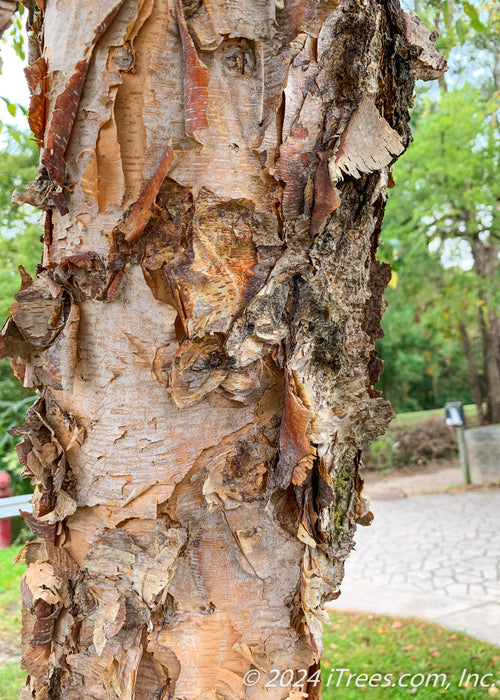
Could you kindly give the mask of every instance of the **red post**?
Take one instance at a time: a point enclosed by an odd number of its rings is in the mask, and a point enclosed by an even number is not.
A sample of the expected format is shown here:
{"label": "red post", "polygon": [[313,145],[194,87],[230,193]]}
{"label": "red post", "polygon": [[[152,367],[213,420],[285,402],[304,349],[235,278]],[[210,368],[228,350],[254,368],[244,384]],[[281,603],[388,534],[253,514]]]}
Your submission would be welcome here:
{"label": "red post", "polygon": [[[0,548],[10,547],[11,543],[11,523],[9,518],[0,518]],[[11,496],[11,488],[10,490],[11,477],[7,471],[0,471],[0,498],[5,498]]]}

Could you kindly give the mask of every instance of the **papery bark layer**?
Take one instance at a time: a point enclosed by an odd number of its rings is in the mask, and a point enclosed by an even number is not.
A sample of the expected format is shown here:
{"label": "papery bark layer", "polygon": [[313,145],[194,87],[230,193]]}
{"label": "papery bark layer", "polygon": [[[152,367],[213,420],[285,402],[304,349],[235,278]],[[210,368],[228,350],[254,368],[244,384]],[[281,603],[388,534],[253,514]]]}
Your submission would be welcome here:
{"label": "papery bark layer", "polygon": [[[22,698],[227,700],[321,696],[320,685],[307,684],[307,676],[318,677],[324,602],[337,598],[357,523],[372,521],[358,474],[362,447],[384,431],[393,411],[374,389],[381,367],[375,351],[390,269],[375,260],[391,164],[409,143],[408,114],[415,71],[438,70],[431,42],[420,25],[405,17],[397,2],[346,0],[234,1],[115,0],[49,3],[32,8],[31,66],[27,74],[33,94],[30,118],[42,148],[36,181],[16,197],[47,210],[43,263],[35,280],[26,275],[2,335],[1,353],[10,354],[18,377],[41,395],[17,433],[25,435],[18,452],[26,474],[36,485],[31,527],[39,539],[25,550],[23,666],[30,676]],[[297,687],[266,686],[271,669],[293,669]],[[245,674],[254,667],[262,673],[259,683],[245,686]],[[427,44],[425,52],[413,42],[416,36]]]}

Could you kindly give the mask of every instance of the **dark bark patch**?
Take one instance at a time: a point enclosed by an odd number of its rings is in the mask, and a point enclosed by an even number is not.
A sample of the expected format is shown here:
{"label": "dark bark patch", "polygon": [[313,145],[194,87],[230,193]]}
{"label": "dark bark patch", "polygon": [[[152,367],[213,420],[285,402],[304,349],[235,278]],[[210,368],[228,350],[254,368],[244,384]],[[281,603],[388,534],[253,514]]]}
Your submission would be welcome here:
{"label": "dark bark patch", "polygon": [[309,667],[308,674],[307,678],[313,680],[307,682],[307,685],[306,689],[308,700],[322,700],[322,682],[320,673],[321,671],[321,663],[322,662],[318,661]]}
{"label": "dark bark patch", "polygon": [[324,142],[327,149],[332,147],[337,139],[337,135],[343,131],[361,99],[363,82],[370,59],[368,50],[376,28],[374,18],[364,11],[358,3],[353,0],[348,0],[344,5],[337,21],[332,30],[331,48],[326,51],[321,71],[317,80],[328,99],[326,110]]}
{"label": "dark bark patch", "polygon": [[76,578],[80,570],[78,564],[63,546],[56,546],[47,540],[46,545],[47,555],[57,577],[63,580],[71,580]]}
{"label": "dark bark patch", "polygon": [[[164,668],[160,662],[155,659],[154,656],[146,651],[143,651],[137,671],[137,676],[134,690],[137,698],[146,697],[161,700],[168,697],[167,693],[170,688],[168,673],[168,669]],[[147,647],[147,638],[143,643],[144,649]]]}
{"label": "dark bark patch", "polygon": [[388,263],[382,263],[376,260],[372,260],[370,265],[369,286],[369,295],[364,310],[364,320],[362,328],[370,337],[374,341],[384,336],[380,323],[385,308],[384,291],[392,276],[391,267]]}
{"label": "dark bark patch", "polygon": [[312,354],[312,361],[319,366],[323,366],[330,367],[332,371],[336,373],[340,370],[343,356],[346,333],[344,324],[331,323],[320,325],[315,325],[312,331],[312,335],[314,339],[314,348]]}
{"label": "dark bark patch", "polygon": [[370,386],[370,396],[374,398],[381,395],[381,392],[374,389],[373,388],[377,383],[384,366],[382,360],[378,356],[378,355],[375,349],[370,355],[368,367]]}
{"label": "dark bark patch", "polygon": [[278,253],[280,241],[267,231],[265,225],[246,202],[238,200],[223,202],[206,190],[202,190],[194,203],[191,195],[169,181],[157,198],[158,216],[150,221],[144,236],[145,243],[142,266],[151,289],[162,300],[173,299],[188,337],[199,337],[210,334],[228,332],[231,325],[264,283]]}
{"label": "dark bark patch", "polygon": [[173,360],[169,375],[169,385],[172,391],[172,396],[178,408],[186,408],[203,399],[210,393],[219,387],[226,377],[228,372],[228,359],[224,352],[221,338],[217,336],[207,336],[201,340],[196,339],[192,341],[187,339],[181,344]]}
{"label": "dark bark patch", "polygon": [[244,76],[252,75],[256,71],[258,64],[258,60],[256,52],[255,42],[244,38],[237,39],[226,39],[223,43],[221,48],[222,64],[228,72]]}

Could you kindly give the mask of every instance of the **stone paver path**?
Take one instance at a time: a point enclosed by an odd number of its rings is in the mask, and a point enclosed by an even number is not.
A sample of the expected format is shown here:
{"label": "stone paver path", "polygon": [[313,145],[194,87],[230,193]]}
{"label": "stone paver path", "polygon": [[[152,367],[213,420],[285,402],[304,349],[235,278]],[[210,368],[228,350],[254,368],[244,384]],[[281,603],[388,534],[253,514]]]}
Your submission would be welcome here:
{"label": "stone paver path", "polygon": [[347,562],[341,598],[331,604],[331,608],[369,611],[382,614],[420,615],[453,629],[463,630],[476,637],[500,645],[500,488],[491,491],[428,495],[389,501],[371,501],[375,519],[371,527],[357,529],[356,548]]}

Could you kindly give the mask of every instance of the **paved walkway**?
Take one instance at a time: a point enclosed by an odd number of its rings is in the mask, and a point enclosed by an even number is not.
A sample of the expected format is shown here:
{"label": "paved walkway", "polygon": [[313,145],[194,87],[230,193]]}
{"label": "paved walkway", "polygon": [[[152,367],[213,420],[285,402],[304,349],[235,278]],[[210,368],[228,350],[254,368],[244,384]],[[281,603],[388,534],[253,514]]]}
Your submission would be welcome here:
{"label": "paved walkway", "polygon": [[382,476],[376,473],[369,472],[363,476],[365,483],[363,494],[371,501],[378,500],[383,500],[444,492],[451,489],[462,488],[464,481],[457,459],[456,463],[451,461],[437,469],[426,469],[418,472],[413,469],[406,469]]}
{"label": "paved walkway", "polygon": [[369,528],[358,527],[355,549],[346,563],[346,573],[340,598],[331,604],[331,608],[408,616],[422,616],[454,630],[462,630],[475,637],[500,646],[500,489],[480,492],[445,493],[392,500],[372,500],[371,508],[376,518]]}

